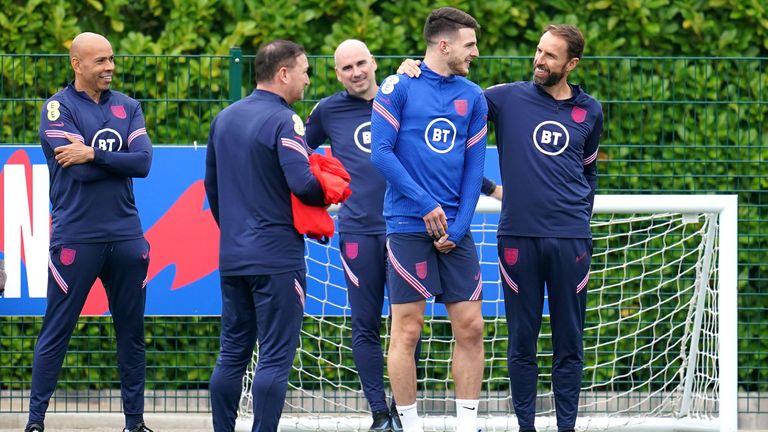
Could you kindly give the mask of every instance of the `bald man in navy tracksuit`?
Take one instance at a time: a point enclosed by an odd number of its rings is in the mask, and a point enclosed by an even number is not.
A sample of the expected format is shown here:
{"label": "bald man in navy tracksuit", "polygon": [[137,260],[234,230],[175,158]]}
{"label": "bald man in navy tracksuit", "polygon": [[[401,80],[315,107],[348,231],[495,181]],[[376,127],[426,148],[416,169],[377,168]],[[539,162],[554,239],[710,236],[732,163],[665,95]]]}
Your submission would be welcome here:
{"label": "bald man in navy tracksuit", "polygon": [[75,75],[75,81],[45,102],[41,113],[39,135],[50,173],[51,233],[47,303],[45,316],[34,354],[27,432],[43,432],[45,414],[55,387],[70,337],[89,292],[98,276],[105,288],[116,332],[118,360],[126,432],[151,432],[143,422],[145,371],[144,313],[146,293],[146,278],[149,261],[149,245],[145,239],[135,203],[132,178],[148,176],[153,153],[139,102],[123,94],[109,89],[114,70],[114,57],[111,46],[103,36],[84,32],[73,40],[70,56]]}
{"label": "bald man in navy tracksuit", "polygon": [[324,195],[320,185],[310,170],[304,135],[304,123],[288,105],[302,99],[304,89],[309,83],[307,58],[302,47],[290,41],[276,40],[259,49],[255,62],[257,88],[252,94],[222,111],[212,122],[207,149],[205,187],[211,210],[220,228],[220,262],[222,313],[220,352],[210,383],[210,389],[214,430],[218,432],[234,430],[243,376],[258,340],[259,358],[253,381],[253,431],[270,432],[277,430],[287,389],[288,378],[298,343],[304,308],[306,286],[303,236],[294,229],[291,207],[291,192],[308,205],[324,206]]}

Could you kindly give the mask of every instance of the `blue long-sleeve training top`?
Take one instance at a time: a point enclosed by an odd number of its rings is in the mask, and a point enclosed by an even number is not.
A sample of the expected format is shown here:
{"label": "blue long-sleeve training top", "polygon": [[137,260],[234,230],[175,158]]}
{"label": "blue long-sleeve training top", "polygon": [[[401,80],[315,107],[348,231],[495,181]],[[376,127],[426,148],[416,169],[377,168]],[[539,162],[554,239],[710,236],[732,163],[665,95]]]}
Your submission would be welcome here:
{"label": "blue long-sleeve training top", "polygon": [[537,84],[529,81],[498,85],[485,90],[489,108],[489,119],[495,123],[501,175],[504,192],[498,234],[537,237],[591,238],[590,221],[597,181],[597,156],[603,121],[602,109],[599,103],[577,86],[571,85],[572,97],[566,100],[556,100]]}
{"label": "blue long-sleeve training top", "polygon": [[[89,243],[127,240],[143,237],[143,231],[136,206],[133,190],[133,177],[147,177],[152,159],[152,146],[146,131],[143,115],[139,102],[117,91],[107,90],[100,95],[99,103],[94,102],[85,92],[79,92],[71,84],[47,100],[41,110],[39,133],[42,148],[48,164],[50,178],[51,222],[51,245],[58,245],[64,243]],[[71,144],[66,134],[94,148],[95,159],[89,163],[73,165],[66,168],[61,167],[55,159],[55,148]]]}
{"label": "blue long-sleeve training top", "polygon": [[309,205],[324,206],[324,196],[321,186],[310,171],[307,148],[304,138],[304,123],[280,95],[257,89],[252,94],[221,111],[213,121],[210,129],[206,158],[205,188],[211,210],[220,228],[220,274],[227,276],[273,274],[304,269],[304,238],[294,229],[290,193],[294,193],[301,201]]}
{"label": "blue long-sleeve training top", "polygon": [[487,104],[481,88],[465,78],[458,76],[441,76],[422,63],[420,77],[416,79],[401,75],[394,75],[387,78],[381,86],[374,101],[371,119],[372,145],[372,161],[388,181],[384,204],[384,214],[387,224],[387,233],[425,232],[424,216],[440,205],[448,218],[448,239],[458,244],[467,232],[479,197],[482,182],[487,130]]}

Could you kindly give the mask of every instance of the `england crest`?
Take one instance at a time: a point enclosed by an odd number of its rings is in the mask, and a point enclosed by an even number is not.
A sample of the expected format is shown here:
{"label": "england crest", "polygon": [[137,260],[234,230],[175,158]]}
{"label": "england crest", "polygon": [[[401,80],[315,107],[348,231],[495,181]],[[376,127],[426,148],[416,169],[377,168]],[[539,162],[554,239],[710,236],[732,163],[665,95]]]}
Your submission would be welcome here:
{"label": "england crest", "polygon": [[348,258],[353,260],[357,258],[359,249],[359,244],[356,242],[347,242],[349,243],[345,243],[345,251],[346,255]]}
{"label": "england crest", "polygon": [[504,259],[507,264],[508,265],[513,266],[517,263],[519,254],[519,252],[518,248],[504,248]]}
{"label": "england crest", "polygon": [[456,111],[456,113],[460,115],[460,116],[464,116],[467,114],[468,106],[467,100],[459,99],[461,100],[454,100],[454,107]]}
{"label": "england crest", "polygon": [[424,261],[415,264],[416,273],[419,278],[423,280],[427,277],[428,273],[427,263],[428,262]]}
{"label": "england crest", "polygon": [[572,109],[571,114],[571,118],[577,123],[582,123],[586,119],[587,111],[581,107],[575,106]]}
{"label": "england crest", "polygon": [[68,248],[62,248],[60,255],[60,261],[63,265],[68,266],[74,263],[76,255],[76,250]]}
{"label": "england crest", "polygon": [[112,113],[116,118],[121,119],[125,119],[127,118],[127,114],[123,105],[113,105],[110,107]]}

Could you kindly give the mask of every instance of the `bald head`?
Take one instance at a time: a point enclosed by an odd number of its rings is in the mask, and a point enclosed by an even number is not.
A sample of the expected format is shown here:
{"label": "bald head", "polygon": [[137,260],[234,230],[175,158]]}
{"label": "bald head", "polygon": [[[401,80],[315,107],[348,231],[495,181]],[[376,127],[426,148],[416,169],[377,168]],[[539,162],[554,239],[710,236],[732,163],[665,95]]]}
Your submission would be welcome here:
{"label": "bald head", "polygon": [[70,58],[77,57],[82,57],[88,51],[95,48],[108,46],[111,51],[111,45],[105,37],[96,33],[88,32],[82,32],[73,39],[70,49]]}
{"label": "bald head", "polygon": [[95,102],[99,101],[101,93],[109,89],[113,76],[115,64],[113,51],[111,45],[107,39],[101,35],[94,33],[86,32],[78,35],[73,39],[70,49],[70,60],[75,76],[75,88],[80,91],[86,92]]}
{"label": "bald head", "polygon": [[371,57],[371,54],[366,44],[360,40],[352,39],[347,39],[338,45],[335,51],[334,58],[336,67],[339,67],[340,58],[342,59],[354,55],[361,55]]}
{"label": "bald head", "polygon": [[337,78],[344,86],[348,93],[354,96],[369,100],[373,99],[378,89],[376,82],[375,72],[378,67],[366,44],[359,40],[353,39],[349,39],[344,41],[336,48],[334,57],[335,61],[335,69]]}

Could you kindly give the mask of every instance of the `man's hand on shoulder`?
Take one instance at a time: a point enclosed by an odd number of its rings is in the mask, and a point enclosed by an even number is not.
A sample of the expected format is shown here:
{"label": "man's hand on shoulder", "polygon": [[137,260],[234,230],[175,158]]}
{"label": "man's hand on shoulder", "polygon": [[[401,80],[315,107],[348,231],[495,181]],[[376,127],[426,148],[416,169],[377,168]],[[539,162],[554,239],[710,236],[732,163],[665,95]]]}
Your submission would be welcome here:
{"label": "man's hand on shoulder", "polygon": [[404,74],[412,78],[419,76],[421,71],[419,67],[421,63],[421,60],[405,59],[398,68],[397,71],[398,74]]}
{"label": "man's hand on shoulder", "polygon": [[76,139],[71,134],[66,134],[67,139],[71,142],[71,144],[54,148],[56,162],[57,161],[62,167],[66,168],[73,165],[88,163],[94,160],[95,154],[94,148],[84,145],[84,143]]}

